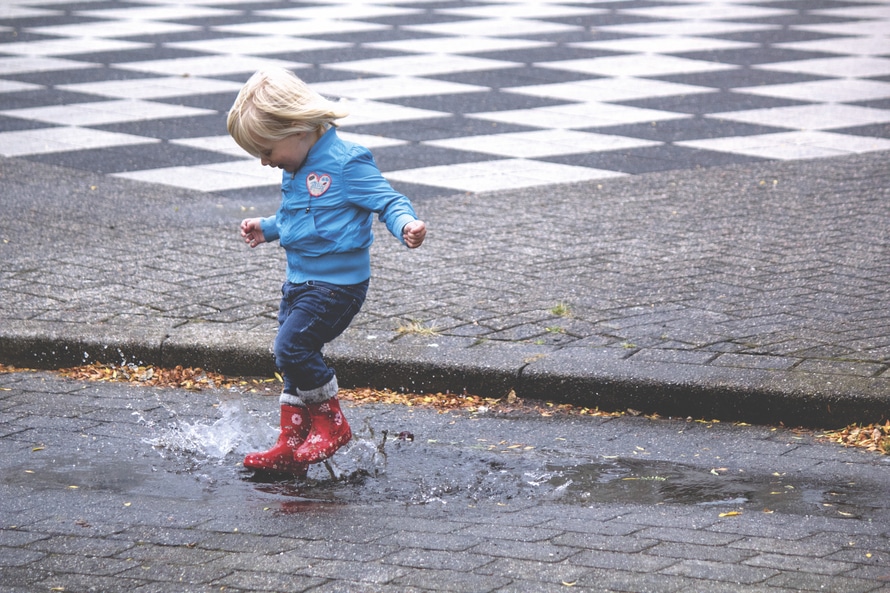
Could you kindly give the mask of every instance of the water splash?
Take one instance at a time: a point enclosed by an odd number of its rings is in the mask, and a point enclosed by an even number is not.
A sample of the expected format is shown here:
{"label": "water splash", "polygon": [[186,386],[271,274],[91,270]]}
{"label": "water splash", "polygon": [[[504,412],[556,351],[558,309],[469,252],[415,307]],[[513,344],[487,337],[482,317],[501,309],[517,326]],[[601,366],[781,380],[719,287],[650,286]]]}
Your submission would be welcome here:
{"label": "water splash", "polygon": [[159,430],[159,435],[146,441],[157,449],[178,453],[188,454],[209,460],[223,461],[230,455],[242,456],[248,452],[267,449],[277,438],[278,429],[269,425],[266,421],[247,412],[240,398],[222,400],[217,407],[221,417],[211,422],[199,421],[195,423],[181,422]]}

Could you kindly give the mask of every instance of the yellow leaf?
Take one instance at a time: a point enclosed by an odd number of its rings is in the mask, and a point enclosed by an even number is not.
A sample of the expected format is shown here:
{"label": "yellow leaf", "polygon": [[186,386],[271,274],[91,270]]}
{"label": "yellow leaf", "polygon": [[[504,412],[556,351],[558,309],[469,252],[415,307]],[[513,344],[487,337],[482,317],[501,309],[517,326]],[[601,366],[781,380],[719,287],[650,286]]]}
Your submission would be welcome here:
{"label": "yellow leaf", "polygon": [[32,452],[36,452],[40,451],[45,450],[45,447],[41,446],[36,447],[32,448]]}
{"label": "yellow leaf", "polygon": [[722,517],[729,517],[738,516],[742,514],[741,512],[735,511],[731,511],[729,512],[721,513],[717,516]]}
{"label": "yellow leaf", "polygon": [[576,585],[577,583],[577,581],[567,582],[569,581],[562,581],[562,585],[566,586],[567,587],[572,587]]}

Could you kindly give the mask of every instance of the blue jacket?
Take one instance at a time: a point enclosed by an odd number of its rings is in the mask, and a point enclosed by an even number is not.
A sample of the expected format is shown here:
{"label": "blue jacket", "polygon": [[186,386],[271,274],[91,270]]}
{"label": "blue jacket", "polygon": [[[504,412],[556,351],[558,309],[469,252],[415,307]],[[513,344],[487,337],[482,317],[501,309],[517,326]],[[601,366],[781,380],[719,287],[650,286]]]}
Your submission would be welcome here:
{"label": "blue jacket", "polygon": [[262,220],[262,230],[266,241],[278,240],[287,255],[287,280],[295,284],[315,280],[342,285],[357,284],[370,278],[370,247],[373,241],[372,225],[374,212],[393,235],[402,242],[402,228],[417,218],[408,198],[394,190],[381,174],[367,148],[340,139],[335,128],[330,128],[311,148],[302,167],[293,174],[284,172],[281,186],[282,200],[276,215]]}

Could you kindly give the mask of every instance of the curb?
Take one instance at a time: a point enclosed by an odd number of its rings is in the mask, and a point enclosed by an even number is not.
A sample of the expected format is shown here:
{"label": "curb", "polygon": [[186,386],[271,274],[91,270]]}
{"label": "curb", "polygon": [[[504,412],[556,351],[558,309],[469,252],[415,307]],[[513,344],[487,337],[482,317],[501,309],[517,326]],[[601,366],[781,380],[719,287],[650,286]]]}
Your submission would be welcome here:
{"label": "curb", "polygon": [[[499,399],[512,391],[520,398],[565,403],[608,411],[632,411],[663,416],[745,422],[755,424],[829,428],[890,419],[890,407],[885,394],[890,392],[890,378],[836,375],[637,360],[622,349],[599,347],[556,348],[513,343],[479,342],[470,338],[401,336],[388,342],[348,332],[327,347],[326,356],[336,369],[342,387],[371,387],[423,393],[466,393]],[[257,332],[235,331],[217,327],[130,328],[123,333],[110,326],[93,326],[86,330],[80,324],[13,320],[0,329],[0,360],[11,365],[49,369],[98,362],[104,363],[199,367],[233,376],[272,376],[275,370],[270,350],[271,339],[256,337]]]}

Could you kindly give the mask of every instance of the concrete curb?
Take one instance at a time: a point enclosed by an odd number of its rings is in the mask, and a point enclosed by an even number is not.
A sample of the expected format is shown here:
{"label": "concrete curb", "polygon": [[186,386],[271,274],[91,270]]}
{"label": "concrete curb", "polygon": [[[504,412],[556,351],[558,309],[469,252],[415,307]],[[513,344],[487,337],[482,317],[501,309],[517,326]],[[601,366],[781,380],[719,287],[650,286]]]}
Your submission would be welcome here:
{"label": "concrete curb", "polygon": [[[890,389],[890,378],[831,376],[764,369],[706,366],[638,359],[617,348],[557,348],[524,344],[480,342],[469,338],[403,336],[387,341],[348,332],[325,349],[343,387],[372,387],[423,393],[466,393],[500,399],[512,390],[521,398],[567,403],[610,411],[634,410],[646,414],[826,428],[877,421],[890,417],[890,406],[885,395]],[[98,362],[166,366],[192,366],[236,376],[271,376],[275,371],[270,349],[271,340],[257,333],[207,326],[128,328],[123,332],[113,326],[88,326],[62,322],[12,321],[0,331],[0,359],[12,365],[49,369]]]}

